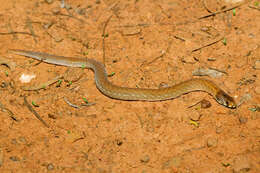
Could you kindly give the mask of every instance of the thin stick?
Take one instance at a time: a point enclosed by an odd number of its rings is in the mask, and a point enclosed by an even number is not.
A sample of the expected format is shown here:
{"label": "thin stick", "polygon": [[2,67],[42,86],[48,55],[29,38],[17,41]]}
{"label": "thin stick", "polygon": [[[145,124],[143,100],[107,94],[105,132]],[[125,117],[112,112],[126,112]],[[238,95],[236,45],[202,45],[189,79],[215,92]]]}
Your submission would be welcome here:
{"label": "thin stick", "polygon": [[32,20],[31,22],[30,18],[27,18],[26,22],[26,26],[30,31],[30,32],[32,35],[35,42],[36,43],[37,43],[36,36],[35,38],[35,34],[32,24]]}
{"label": "thin stick", "polygon": [[33,34],[27,32],[23,32],[13,31],[14,32],[10,32],[4,33],[5,32],[0,32],[0,35],[9,35],[20,34],[31,35],[29,36],[39,37],[37,35],[33,35]]}
{"label": "thin stick", "polygon": [[11,61],[8,59],[4,57],[0,57],[0,65],[5,65],[13,71],[14,70],[16,65],[15,62]]}
{"label": "thin stick", "polygon": [[146,62],[145,64],[145,62],[141,64],[141,67],[145,65],[150,65],[159,59],[163,57],[166,53],[166,51],[164,51],[164,52],[160,54],[160,55],[156,57],[152,60],[150,62]]}
{"label": "thin stick", "polygon": [[0,107],[1,111],[6,112],[9,114],[9,118],[10,116],[13,120],[18,121],[16,117],[14,116],[13,112],[12,112],[1,103],[0,102]]}
{"label": "thin stick", "polygon": [[64,96],[64,101],[70,106],[74,108],[78,108],[76,109],[80,108],[80,106],[73,104],[65,97]]}
{"label": "thin stick", "polygon": [[212,12],[207,6],[205,0],[203,0],[203,5],[206,10],[210,13],[212,13]]}
{"label": "thin stick", "polygon": [[59,15],[67,17],[78,20],[79,22],[83,23],[84,21],[83,20],[78,18],[71,14],[67,14],[59,13],[56,15]]}
{"label": "thin stick", "polygon": [[110,16],[105,23],[103,28],[102,37],[102,41],[103,55],[103,63],[105,66],[105,39],[106,35],[105,37],[105,31],[108,24],[113,15],[110,15]]}
{"label": "thin stick", "polygon": [[22,89],[26,91],[33,91],[37,90],[44,89],[48,86],[49,86],[57,82],[58,80],[59,82],[59,79],[63,78],[63,75],[59,75],[61,76],[58,76],[44,83],[42,83],[36,86],[23,86]]}
{"label": "thin stick", "polygon": [[223,37],[221,37],[221,38],[211,43],[207,44],[203,46],[192,50],[191,52],[194,52],[206,47],[210,46],[217,43],[222,40],[223,40]]}
{"label": "thin stick", "polygon": [[255,7],[251,5],[248,6],[248,7],[253,9],[260,10],[260,8],[259,7]]}
{"label": "thin stick", "polygon": [[235,6],[222,10],[215,12],[212,13],[198,18],[198,19],[202,19],[217,15],[218,14],[226,12],[234,9],[239,7],[243,5],[245,3],[240,3],[242,4],[239,4]]}
{"label": "thin stick", "polygon": [[24,102],[25,104],[28,108],[35,116],[35,117],[43,123],[43,125],[47,127],[48,129],[49,127],[49,126],[40,116],[32,107],[28,102],[25,96],[24,97]]}

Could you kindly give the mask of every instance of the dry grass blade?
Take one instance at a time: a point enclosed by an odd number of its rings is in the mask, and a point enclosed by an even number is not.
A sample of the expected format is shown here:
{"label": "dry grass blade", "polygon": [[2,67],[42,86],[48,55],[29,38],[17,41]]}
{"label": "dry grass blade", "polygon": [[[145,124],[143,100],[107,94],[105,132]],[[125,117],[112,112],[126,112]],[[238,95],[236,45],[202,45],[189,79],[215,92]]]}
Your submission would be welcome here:
{"label": "dry grass blade", "polygon": [[35,116],[35,117],[43,123],[43,125],[47,127],[48,129],[50,127],[40,116],[32,107],[28,102],[25,96],[24,98],[24,102],[25,104],[28,108]]}

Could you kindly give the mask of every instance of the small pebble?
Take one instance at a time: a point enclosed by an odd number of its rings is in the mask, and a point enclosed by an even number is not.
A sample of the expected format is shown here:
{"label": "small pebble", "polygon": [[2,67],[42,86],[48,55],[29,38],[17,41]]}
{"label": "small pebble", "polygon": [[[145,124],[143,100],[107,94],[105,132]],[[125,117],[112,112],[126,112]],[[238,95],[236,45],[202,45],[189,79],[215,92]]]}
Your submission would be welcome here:
{"label": "small pebble", "polygon": [[245,117],[239,117],[239,122],[242,124],[244,124],[249,120]]}
{"label": "small pebble", "polygon": [[144,156],[144,157],[139,160],[143,163],[148,163],[150,161],[150,157],[147,155]]}
{"label": "small pebble", "polygon": [[21,136],[21,137],[18,138],[19,143],[23,144],[27,144],[27,142],[26,138]]}
{"label": "small pebble", "polygon": [[64,8],[65,6],[65,0],[61,0],[60,7],[60,8]]}
{"label": "small pebble", "polygon": [[207,100],[203,99],[204,100],[201,100],[200,104],[201,102],[201,108],[205,109],[211,107],[211,103]]}
{"label": "small pebble", "polygon": [[54,8],[53,10],[52,8],[52,13],[55,14],[59,14],[60,12],[60,8]]}
{"label": "small pebble", "polygon": [[255,63],[254,68],[258,70],[260,70],[260,60],[257,60]]}
{"label": "small pebble", "polygon": [[202,116],[199,112],[191,112],[189,116],[190,120],[197,121],[199,121]]}
{"label": "small pebble", "polygon": [[162,81],[159,85],[159,88],[166,88],[170,86],[166,83],[164,81],[163,83]]}
{"label": "small pebble", "polygon": [[176,168],[180,166],[182,159],[183,158],[176,156],[178,157],[173,157],[167,161],[163,164],[162,169],[166,169],[174,167],[176,167]]}
{"label": "small pebble", "polygon": [[54,114],[49,113],[48,116],[48,118],[55,119],[59,118]]}
{"label": "small pebble", "polygon": [[218,143],[218,140],[215,138],[210,137],[210,138],[207,139],[207,146],[210,147],[216,147]]}
{"label": "small pebble", "polygon": [[217,127],[216,129],[216,133],[219,134],[224,130],[220,127]]}
{"label": "small pebble", "polygon": [[46,23],[43,25],[44,30],[45,29],[48,29],[55,24],[53,23],[55,22],[50,21]]}
{"label": "small pebble", "polygon": [[79,80],[84,74],[84,71],[82,69],[78,68],[77,69],[75,68],[68,68],[64,74],[64,81],[69,82],[75,82]]}
{"label": "small pebble", "polygon": [[17,144],[17,140],[16,139],[12,139],[11,142],[12,144],[16,145]]}
{"label": "small pebble", "polygon": [[75,12],[80,15],[85,15],[86,13],[86,9],[82,8],[77,8],[76,7]]}
{"label": "small pebble", "polygon": [[120,140],[116,140],[117,145],[120,146],[124,143]]}
{"label": "small pebble", "polygon": [[50,162],[47,166],[47,170],[50,171],[54,169],[54,165],[51,163]]}
{"label": "small pebble", "polygon": [[6,82],[2,82],[0,86],[2,88],[7,88],[8,87],[8,83]]}
{"label": "small pebble", "polygon": [[249,172],[251,168],[250,163],[247,157],[243,155],[239,156],[234,159],[233,168],[233,172],[236,173],[242,173]]}
{"label": "small pebble", "polygon": [[247,136],[246,133],[242,132],[240,132],[239,136],[245,138]]}
{"label": "small pebble", "polygon": [[11,155],[10,160],[15,161],[20,161],[20,159],[16,156],[12,156]]}
{"label": "small pebble", "polygon": [[65,2],[65,8],[68,10],[72,9],[71,5],[70,4],[66,4]]}

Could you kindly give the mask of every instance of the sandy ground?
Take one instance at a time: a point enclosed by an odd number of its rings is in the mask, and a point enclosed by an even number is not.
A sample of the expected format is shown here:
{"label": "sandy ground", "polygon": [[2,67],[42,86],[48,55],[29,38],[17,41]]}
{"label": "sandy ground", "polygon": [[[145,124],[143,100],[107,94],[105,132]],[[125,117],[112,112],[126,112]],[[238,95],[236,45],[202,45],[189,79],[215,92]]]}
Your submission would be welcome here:
{"label": "sandy ground", "polygon": [[[94,172],[105,173],[130,172],[149,173],[154,172],[189,173],[260,172],[260,10],[260,1],[244,1],[236,3],[210,0],[192,1],[166,0],[157,1],[143,0],[116,1],[112,0],[67,0],[63,3],[56,0],[0,0],[0,75],[1,79],[0,94],[0,172]],[[64,67],[38,62],[29,58],[8,53],[8,49],[21,49],[37,51],[66,56],[79,56],[93,58],[104,63],[108,73],[113,75],[108,79],[115,84],[130,87],[153,88],[173,85],[190,78],[203,77],[213,81],[235,98],[238,105],[238,109],[229,109],[219,105],[209,94],[202,92],[194,92],[169,101],[154,102],[126,101],[115,100],[102,95],[97,89],[94,82],[94,75],[91,70]],[[36,75],[29,83],[22,83],[19,78],[23,75]],[[61,74],[64,78],[51,85],[47,83]],[[28,105],[40,115],[42,122],[29,110]],[[25,92],[24,87],[31,88],[37,86],[43,88]]]}

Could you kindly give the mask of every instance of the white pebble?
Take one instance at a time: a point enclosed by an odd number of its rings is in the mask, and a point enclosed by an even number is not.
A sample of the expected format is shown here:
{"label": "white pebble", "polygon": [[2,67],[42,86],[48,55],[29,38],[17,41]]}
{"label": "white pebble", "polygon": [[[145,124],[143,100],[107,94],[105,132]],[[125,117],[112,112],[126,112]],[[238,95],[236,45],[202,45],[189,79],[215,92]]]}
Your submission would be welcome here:
{"label": "white pebble", "polygon": [[36,77],[36,75],[34,74],[24,74],[24,73],[20,76],[19,80],[23,83],[29,83],[32,79]]}

